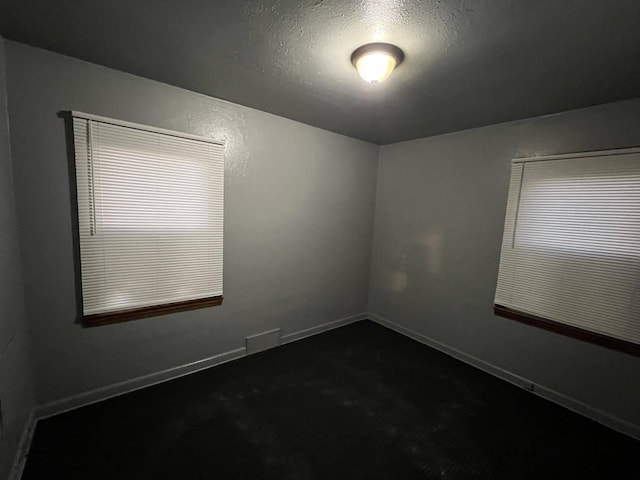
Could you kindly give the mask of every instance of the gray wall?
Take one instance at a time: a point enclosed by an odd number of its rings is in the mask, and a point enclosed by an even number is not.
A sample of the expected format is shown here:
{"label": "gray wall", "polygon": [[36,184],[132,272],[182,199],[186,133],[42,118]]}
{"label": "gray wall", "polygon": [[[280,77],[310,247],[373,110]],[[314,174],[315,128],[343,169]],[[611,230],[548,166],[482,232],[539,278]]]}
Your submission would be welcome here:
{"label": "gray wall", "polygon": [[33,401],[29,355],[29,341],[24,306],[22,275],[20,264],[18,235],[15,208],[6,96],[4,39],[0,36],[0,398],[2,414],[2,427],[0,431],[0,479],[7,477],[15,456],[23,431],[32,409]]}
{"label": "gray wall", "polygon": [[[132,378],[195,361],[243,346],[245,336],[280,326],[286,334],[366,311],[378,151],[376,146],[268,114],[17,43],[7,42],[9,104],[17,202],[25,280],[25,291],[34,347],[35,377],[38,405]],[[65,124],[57,112],[75,110],[222,139],[227,142],[225,201],[225,297],[223,306],[83,330],[76,323],[69,167],[65,140]]]}
{"label": "gray wall", "polygon": [[510,159],[517,157],[640,146],[640,100],[636,99],[522,121],[486,127],[381,147],[369,305],[369,311],[433,339],[640,426],[640,359],[496,316],[492,313],[510,170]]}
{"label": "gray wall", "polygon": [[[640,426],[640,359],[494,316],[492,310],[511,158],[516,157],[640,145],[640,99],[381,147],[377,171],[378,147],[247,108],[19,44],[7,42],[8,85],[12,151],[26,295],[34,353],[38,405],[242,347],[245,336],[279,326],[286,334],[366,311],[370,311],[448,345]],[[57,113],[73,109],[227,140],[225,255],[225,299],[224,306],[85,330],[75,324],[75,310],[72,210],[69,167],[64,122]],[[0,119],[0,145],[2,149],[2,232],[2,308],[9,308],[10,322],[2,322],[1,342],[16,338],[3,361],[2,378],[10,378],[10,396],[29,406],[26,344],[19,279],[5,114]],[[371,277],[369,273],[377,173],[378,186]],[[24,420],[25,408],[14,425]]]}

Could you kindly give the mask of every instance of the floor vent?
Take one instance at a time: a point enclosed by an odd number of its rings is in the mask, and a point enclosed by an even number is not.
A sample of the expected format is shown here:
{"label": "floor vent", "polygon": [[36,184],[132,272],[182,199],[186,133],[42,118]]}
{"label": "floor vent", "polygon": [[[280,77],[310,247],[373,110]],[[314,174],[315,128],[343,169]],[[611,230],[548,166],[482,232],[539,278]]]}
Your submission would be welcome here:
{"label": "floor vent", "polygon": [[281,329],[275,329],[246,337],[246,353],[247,355],[255,353],[279,346],[281,343]]}

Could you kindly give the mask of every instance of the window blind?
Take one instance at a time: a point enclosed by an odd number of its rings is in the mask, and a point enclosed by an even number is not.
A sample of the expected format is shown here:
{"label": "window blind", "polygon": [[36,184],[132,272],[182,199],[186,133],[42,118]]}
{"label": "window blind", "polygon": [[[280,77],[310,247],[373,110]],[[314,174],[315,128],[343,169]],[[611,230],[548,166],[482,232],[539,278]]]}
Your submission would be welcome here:
{"label": "window blind", "polygon": [[73,118],[82,285],[83,310],[84,316],[221,296],[223,292],[223,204],[224,146],[206,139],[117,121],[74,112]]}
{"label": "window blind", "polygon": [[495,303],[514,310],[624,341],[640,344],[640,153],[636,150],[523,160],[513,160]]}

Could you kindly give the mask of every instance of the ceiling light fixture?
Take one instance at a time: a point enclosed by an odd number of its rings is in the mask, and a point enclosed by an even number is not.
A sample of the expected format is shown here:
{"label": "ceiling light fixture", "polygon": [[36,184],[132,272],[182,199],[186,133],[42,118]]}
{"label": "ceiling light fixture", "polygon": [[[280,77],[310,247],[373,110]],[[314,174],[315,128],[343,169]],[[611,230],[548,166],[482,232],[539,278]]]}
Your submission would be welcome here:
{"label": "ceiling light fixture", "polygon": [[355,67],[362,78],[374,86],[388,78],[392,71],[404,60],[404,52],[397,46],[385,43],[370,43],[357,48],[352,54],[351,59],[352,63]]}

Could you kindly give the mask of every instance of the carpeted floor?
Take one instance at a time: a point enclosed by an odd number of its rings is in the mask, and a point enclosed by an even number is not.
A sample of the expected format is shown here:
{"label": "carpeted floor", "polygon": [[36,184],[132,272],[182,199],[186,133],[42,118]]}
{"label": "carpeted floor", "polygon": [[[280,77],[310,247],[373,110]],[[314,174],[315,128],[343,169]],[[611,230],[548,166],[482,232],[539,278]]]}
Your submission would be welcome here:
{"label": "carpeted floor", "polygon": [[617,433],[380,326],[364,321],[272,350],[41,421],[37,427],[23,479],[94,479],[212,479],[319,480],[342,479],[390,480],[413,479],[559,479],[640,480],[640,443]]}

